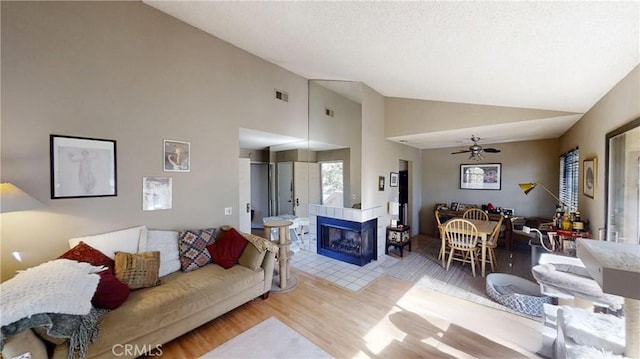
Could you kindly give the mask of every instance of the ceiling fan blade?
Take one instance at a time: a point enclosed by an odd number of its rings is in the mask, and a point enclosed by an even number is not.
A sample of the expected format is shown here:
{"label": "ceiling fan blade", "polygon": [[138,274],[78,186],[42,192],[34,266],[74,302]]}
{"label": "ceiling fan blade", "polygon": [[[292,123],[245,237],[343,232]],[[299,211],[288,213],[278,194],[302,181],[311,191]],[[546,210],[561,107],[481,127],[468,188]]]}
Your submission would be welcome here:
{"label": "ceiling fan blade", "polygon": [[484,152],[491,153],[497,153],[501,152],[501,150],[493,148],[483,148]]}
{"label": "ceiling fan blade", "polygon": [[453,154],[458,154],[472,152],[469,150],[461,150],[459,151],[450,153]]}

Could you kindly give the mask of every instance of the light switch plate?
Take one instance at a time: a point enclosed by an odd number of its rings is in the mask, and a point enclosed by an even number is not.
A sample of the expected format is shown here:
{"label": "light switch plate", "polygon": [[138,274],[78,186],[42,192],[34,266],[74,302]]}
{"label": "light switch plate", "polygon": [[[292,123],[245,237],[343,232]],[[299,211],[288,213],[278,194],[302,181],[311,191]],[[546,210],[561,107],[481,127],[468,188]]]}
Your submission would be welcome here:
{"label": "light switch plate", "polygon": [[232,215],[232,207],[225,207],[224,211],[225,215]]}

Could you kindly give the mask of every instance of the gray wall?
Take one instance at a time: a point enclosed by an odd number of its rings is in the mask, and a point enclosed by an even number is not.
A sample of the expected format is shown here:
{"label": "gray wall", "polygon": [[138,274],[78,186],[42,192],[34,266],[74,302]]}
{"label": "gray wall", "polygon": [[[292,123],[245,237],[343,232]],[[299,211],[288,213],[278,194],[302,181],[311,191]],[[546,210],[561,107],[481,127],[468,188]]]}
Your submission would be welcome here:
{"label": "gray wall", "polygon": [[422,150],[422,205],[420,213],[420,232],[430,234],[435,233],[434,207],[435,203],[445,203],[456,202],[482,205],[491,202],[494,206],[514,208],[516,216],[534,216],[553,217],[557,201],[541,188],[537,188],[525,196],[517,184],[540,181],[555,194],[557,194],[559,170],[559,139],[529,141],[495,144],[483,144],[483,146],[499,148],[502,152],[494,154],[486,154],[484,159],[478,163],[502,163],[502,179],[501,190],[476,190],[460,189],[460,164],[475,163],[468,160],[468,154],[450,154],[460,148]]}
{"label": "gray wall", "polygon": [[[1,146],[2,180],[12,182],[43,203],[44,207],[37,211],[2,214],[2,280],[12,276],[16,269],[34,265],[57,256],[68,248],[67,240],[73,237],[93,234],[144,224],[150,228],[173,229],[238,224],[238,128],[243,127],[302,138],[307,136],[307,80],[230,45],[139,2],[2,2],[2,79],[2,103]],[[118,197],[51,200],[49,176],[49,134],[57,134],[117,140]],[[165,176],[173,178],[173,210],[142,212],[142,176]],[[174,173],[162,171],[162,139],[189,141],[191,145],[191,173]],[[289,103],[274,100],[274,88],[289,92]],[[17,263],[11,257],[11,251],[22,251],[24,263]],[[224,207],[233,207],[233,216],[224,216]]]}
{"label": "gray wall", "polygon": [[583,218],[590,219],[592,231],[604,226],[605,218],[605,196],[604,180],[606,175],[605,170],[605,134],[635,119],[640,117],[640,65],[636,67],[606,94],[568,131],[560,139],[561,151],[579,146],[581,161],[580,165],[581,177],[583,173],[583,160],[588,158],[597,157],[597,178],[595,195],[593,199],[583,195],[582,180],[580,184],[579,207]]}

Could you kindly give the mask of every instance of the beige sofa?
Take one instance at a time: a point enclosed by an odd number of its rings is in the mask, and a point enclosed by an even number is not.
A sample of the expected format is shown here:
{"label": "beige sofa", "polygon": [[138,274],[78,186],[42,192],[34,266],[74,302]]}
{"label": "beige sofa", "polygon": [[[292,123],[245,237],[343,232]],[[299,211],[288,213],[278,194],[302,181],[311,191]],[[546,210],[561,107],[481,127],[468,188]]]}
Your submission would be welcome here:
{"label": "beige sofa", "polygon": [[[255,270],[237,264],[226,270],[216,264],[209,264],[194,271],[184,273],[179,270],[161,277],[162,285],[131,291],[128,299],[118,308],[109,312],[102,317],[99,326],[99,336],[96,342],[89,345],[87,358],[137,357],[147,352],[155,356],[162,354],[162,345],[257,297],[267,298],[271,287],[275,258],[277,247],[266,239],[249,234],[241,233],[249,242],[248,247],[255,243],[254,247],[266,249],[261,265]],[[68,358],[68,346],[66,342],[56,345],[53,358]],[[4,347],[14,353],[26,352],[31,349],[12,348],[10,339]]]}

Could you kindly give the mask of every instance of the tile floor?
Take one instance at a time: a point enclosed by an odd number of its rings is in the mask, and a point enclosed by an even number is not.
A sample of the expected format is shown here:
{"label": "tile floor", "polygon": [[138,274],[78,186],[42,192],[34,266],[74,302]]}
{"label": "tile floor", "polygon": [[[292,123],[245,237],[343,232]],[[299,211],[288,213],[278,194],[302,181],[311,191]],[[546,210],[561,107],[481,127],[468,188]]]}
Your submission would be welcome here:
{"label": "tile floor", "polygon": [[388,261],[394,261],[398,259],[385,255],[381,256],[377,261],[373,261],[362,267],[317,254],[311,251],[301,249],[295,253],[291,260],[292,267],[310,274],[320,277],[352,291],[358,291],[368,285],[385,272],[380,263]]}
{"label": "tile floor", "polygon": [[[390,265],[400,259],[388,255],[384,255],[362,267],[317,254],[317,243],[315,238],[307,233],[296,236],[292,236],[292,240],[290,248],[295,253],[291,260],[291,267],[322,278],[347,289],[356,292],[364,288],[384,273],[383,263]],[[263,236],[260,230],[256,230],[254,234]]]}

